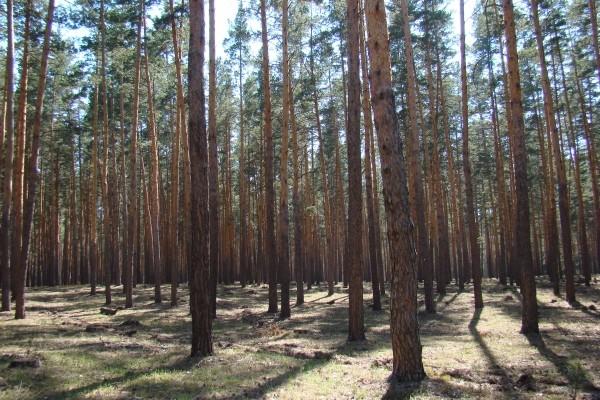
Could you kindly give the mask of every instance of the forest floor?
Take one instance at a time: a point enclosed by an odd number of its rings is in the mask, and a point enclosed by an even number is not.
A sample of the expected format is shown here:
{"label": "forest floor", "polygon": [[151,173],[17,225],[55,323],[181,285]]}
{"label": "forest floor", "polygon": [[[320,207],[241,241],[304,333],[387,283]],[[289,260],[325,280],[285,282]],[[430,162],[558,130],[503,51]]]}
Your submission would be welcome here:
{"label": "forest floor", "polygon": [[[266,313],[267,286],[220,287],[218,295],[218,317],[214,325],[214,355],[201,360],[189,358],[190,326],[186,288],[180,288],[180,305],[174,309],[167,303],[153,304],[153,287],[138,286],[135,291],[135,307],[110,316],[99,314],[104,301],[102,290],[93,298],[84,286],[34,289],[29,291],[27,320],[14,321],[11,313],[0,313],[0,399],[241,399],[245,398],[312,399],[434,398],[579,399],[600,399],[600,284],[597,276],[591,288],[577,287],[579,305],[572,307],[562,298],[554,297],[547,283],[540,282],[538,291],[541,337],[529,338],[520,334],[520,296],[516,290],[502,287],[491,281],[484,282],[485,309],[474,313],[471,287],[459,294],[452,285],[446,295],[438,296],[436,315],[420,314],[424,366],[429,378],[417,385],[400,385],[390,381],[391,357],[388,298],[384,297],[384,312],[373,312],[369,307],[371,295],[367,287],[365,294],[365,318],[367,342],[347,343],[347,290],[338,286],[334,295],[328,298],[325,286],[307,291],[305,305],[292,308],[292,319],[281,321]],[[23,357],[41,359],[39,368],[9,368],[10,362]],[[124,304],[121,288],[116,287],[113,296],[115,307]],[[162,295],[168,295],[170,287],[164,286]]]}

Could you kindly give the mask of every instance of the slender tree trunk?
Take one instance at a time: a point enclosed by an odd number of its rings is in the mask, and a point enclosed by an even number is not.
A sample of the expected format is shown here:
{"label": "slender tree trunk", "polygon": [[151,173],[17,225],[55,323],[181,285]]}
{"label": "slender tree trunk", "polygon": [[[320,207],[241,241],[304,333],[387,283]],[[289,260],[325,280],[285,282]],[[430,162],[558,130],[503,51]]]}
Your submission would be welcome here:
{"label": "slender tree trunk", "polygon": [[274,208],[275,204],[273,161],[274,148],[273,143],[271,99],[269,55],[267,26],[266,5],[266,0],[261,0],[260,5],[262,33],[262,60],[263,98],[264,104],[263,108],[264,126],[265,153],[264,157],[265,163],[265,191],[266,213],[266,227],[265,248],[268,272],[269,294],[269,302],[268,313],[276,313],[278,308],[277,295],[277,259],[274,224],[275,214]]}
{"label": "slender tree trunk", "polygon": [[133,101],[131,113],[131,126],[129,172],[130,176],[129,183],[129,199],[130,203],[128,209],[129,213],[128,218],[129,255],[128,259],[124,266],[126,293],[126,303],[125,307],[129,308],[133,306],[133,287],[134,281],[133,277],[134,265],[137,258],[138,247],[135,239],[139,228],[139,211],[137,205],[137,141],[137,137],[139,117],[139,97],[141,69],[141,49],[142,21],[144,17],[144,7],[140,1],[139,11],[139,17],[137,29],[136,50],[133,89]]}
{"label": "slender tree trunk", "polygon": [[[373,303],[373,310],[377,311],[381,311],[381,296],[379,280],[379,269],[377,249],[377,237],[379,234],[375,221],[375,211],[373,182],[377,177],[373,177],[372,164],[372,158],[374,158],[374,151],[371,146],[372,142],[373,128],[371,105],[369,94],[368,65],[365,44],[365,26],[363,13],[360,14],[360,50],[362,82],[362,107],[365,130],[365,180],[368,238],[368,251],[371,276]],[[360,1],[361,9],[365,9],[362,1]]]}
{"label": "slender tree trunk", "polygon": [[94,102],[92,120],[93,141],[92,144],[92,169],[89,183],[90,187],[88,204],[90,213],[90,237],[89,241],[90,247],[90,295],[95,296],[96,292],[98,261],[97,225],[97,190],[98,168],[98,143],[99,139],[98,130],[99,94],[99,88],[97,83],[95,87]]}
{"label": "slender tree trunk", "polygon": [[546,126],[550,141],[558,180],[559,210],[561,225],[561,239],[565,267],[566,287],[566,298],[569,303],[575,303],[574,266],[572,254],[571,226],[569,204],[569,196],[564,162],[560,148],[558,128],[555,120],[554,107],[554,103],[545,58],[545,53],[542,32],[539,19],[537,0],[531,0],[531,8],[533,19],[539,60],[541,69],[541,76],[544,101],[544,112],[546,119]]}
{"label": "slender tree trunk", "polygon": [[572,64],[574,75],[574,79],[576,86],[576,90],[583,126],[583,131],[585,138],[588,156],[588,160],[592,189],[594,211],[596,230],[596,237],[597,263],[600,263],[600,190],[598,178],[598,165],[596,149],[591,125],[588,119],[588,112],[586,108],[584,96],[579,77],[578,69],[576,61],[573,55]]}
{"label": "slender tree trunk", "polygon": [[23,204],[25,197],[24,191],[26,190],[24,181],[25,157],[25,147],[27,132],[27,98],[29,73],[29,41],[32,2],[28,0],[25,5],[25,25],[23,39],[23,54],[21,60],[21,69],[19,87],[19,93],[15,134],[15,152],[12,167],[12,172],[13,176],[11,205],[10,226],[12,226],[12,234],[10,238],[10,277],[11,289],[13,297],[17,296],[17,275],[23,232]]}
{"label": "slender tree trunk", "polygon": [[6,142],[6,147],[0,147],[0,155],[5,150],[5,157],[0,156],[2,162],[1,166],[3,171],[2,192],[3,207],[0,223],[0,272],[2,280],[2,292],[1,311],[10,311],[11,302],[10,297],[11,282],[9,248],[10,244],[9,231],[9,219],[11,211],[12,185],[12,179],[13,171],[12,167],[14,155],[14,85],[14,34],[13,11],[13,0],[7,0],[6,6],[7,16],[7,30],[5,84],[6,107],[4,116],[5,130],[3,142]]}
{"label": "slender tree trunk", "polygon": [[216,318],[216,295],[219,258],[219,212],[218,171],[217,136],[216,117],[216,92],[217,88],[216,79],[215,29],[215,9],[214,0],[209,0],[209,102],[208,119],[209,161],[209,226],[210,258],[209,262],[210,266],[210,290],[211,312],[213,318]]}
{"label": "slender tree trunk", "polygon": [[28,259],[36,192],[39,176],[38,163],[42,118],[46,85],[47,70],[53,19],[54,13],[54,0],[50,0],[48,4],[43,46],[40,62],[38,81],[37,93],[31,140],[30,153],[27,174],[27,194],[23,210],[23,233],[20,252],[19,262],[15,265],[17,277],[15,299],[16,299],[15,314],[15,319],[21,319],[25,318],[25,288],[27,273]]}
{"label": "slender tree trunk", "polygon": [[[507,242],[504,228],[507,222],[506,211],[506,195],[504,169],[504,153],[501,145],[498,118],[498,110],[495,89],[496,84],[493,71],[492,60],[491,43],[487,48],[487,64],[490,96],[492,109],[492,128],[494,140],[496,190],[498,199],[497,202],[497,219],[500,225],[497,240],[498,240],[497,247],[498,254],[497,261],[498,277],[501,284],[506,286],[506,276],[507,270],[506,259],[506,251]],[[485,14],[486,33],[491,37],[487,9],[486,7]]]}
{"label": "slender tree trunk", "polygon": [[103,224],[104,246],[103,259],[105,294],[105,304],[108,305],[112,303],[112,295],[111,290],[113,262],[114,256],[112,243],[112,227],[114,220],[112,205],[110,201],[110,194],[112,191],[112,185],[109,185],[109,154],[111,147],[109,143],[109,109],[108,93],[106,81],[106,50],[105,39],[106,35],[105,20],[105,5],[104,0],[101,0],[99,25],[101,61],[101,75],[102,109],[103,120],[102,125],[103,147],[103,154],[101,184],[103,212]]}
{"label": "slender tree trunk", "polygon": [[239,262],[239,267],[240,279],[242,286],[245,285],[248,272],[248,266],[249,248],[247,234],[248,236],[248,194],[246,170],[245,138],[243,84],[243,66],[242,49],[240,45],[238,62],[239,84],[239,152],[238,156],[239,164],[238,178],[239,190],[240,229]]}
{"label": "slender tree trunk", "polygon": [[[148,103],[148,126],[150,145],[150,155],[151,173],[149,183],[150,204],[151,208],[152,239],[154,274],[154,299],[155,303],[161,303],[162,299],[161,288],[163,268],[162,264],[161,239],[161,230],[160,217],[161,213],[160,188],[159,175],[160,177],[158,154],[158,143],[156,129],[156,123],[154,107],[153,91],[152,87],[153,83],[149,70],[148,49],[147,44],[144,45],[144,58],[146,83]],[[144,40],[146,42],[146,28],[144,19],[143,18]]]}
{"label": "slender tree trunk", "polygon": [[469,155],[468,89],[467,82],[465,44],[464,7],[464,0],[460,0],[460,16],[461,28],[460,41],[461,63],[462,120],[463,158],[463,168],[465,180],[466,204],[466,218],[468,222],[472,274],[474,287],[475,307],[477,309],[483,308],[483,302],[481,290],[481,269],[480,250],[478,240],[478,234],[479,230],[475,216],[474,198],[475,196],[472,178],[471,165]]}
{"label": "slender tree trunk", "polygon": [[563,59],[560,44],[557,37],[556,44],[556,50],[558,54],[561,76],[561,81],[562,85],[568,124],[569,143],[573,153],[573,161],[575,168],[575,183],[577,198],[577,220],[579,243],[579,250],[581,261],[581,267],[586,287],[590,286],[591,278],[591,265],[590,254],[588,244],[585,209],[583,192],[581,175],[580,156],[578,141],[575,131],[570,99],[565,75]]}
{"label": "slender tree trunk", "polygon": [[289,84],[290,86],[288,44],[288,23],[289,11],[288,0],[282,0],[282,63],[283,89],[282,114],[282,138],[280,158],[279,231],[278,251],[279,257],[279,281],[281,285],[281,303],[280,318],[283,319],[290,317],[290,303],[289,296],[290,276],[289,253],[289,222],[288,199],[288,135],[289,129],[290,95]]}
{"label": "slender tree trunk", "polygon": [[[600,79],[600,48],[598,38],[598,28],[597,17],[596,0],[588,0],[588,6],[590,15],[590,19],[592,31],[592,44],[594,52],[595,58],[596,68],[599,81]],[[600,249],[598,255],[600,259]]]}
{"label": "slender tree trunk", "polygon": [[522,313],[521,334],[535,334],[539,333],[535,278],[532,269],[532,259],[530,237],[530,220],[527,169],[527,155],[525,143],[523,111],[517,48],[517,41],[512,0],[503,0],[503,5],[505,22],[504,26],[508,56],[508,84],[510,99],[511,119],[510,123],[513,131],[511,139],[513,143],[516,192],[516,208],[517,214],[515,231],[516,235],[514,248],[516,252],[514,261],[521,273]]}
{"label": "slender tree trunk", "polygon": [[313,29],[311,24],[310,33],[310,71],[312,87],[312,99],[316,125],[317,137],[319,144],[318,152],[321,183],[321,188],[323,195],[323,210],[325,230],[325,251],[326,253],[325,276],[328,286],[328,296],[334,295],[335,266],[335,250],[333,246],[332,216],[332,210],[330,197],[329,184],[325,159],[325,144],[322,132],[321,117],[319,105],[317,82],[314,69],[313,43]]}
{"label": "slender tree trunk", "polygon": [[294,269],[296,285],[296,306],[304,304],[304,264],[305,260],[304,256],[304,248],[302,236],[303,228],[303,197],[300,192],[301,179],[300,172],[299,146],[298,139],[299,134],[296,123],[294,105],[294,99],[292,85],[288,84],[289,96],[289,100],[292,149],[293,176],[292,200],[294,223]]}
{"label": "slender tree trunk", "polygon": [[[402,16],[403,26],[404,44],[408,82],[408,103],[409,125],[407,135],[407,161],[409,168],[409,193],[411,197],[410,203],[416,214],[417,246],[418,262],[420,271],[428,271],[427,275],[433,276],[433,268],[427,236],[427,230],[425,214],[425,202],[423,188],[422,168],[420,167],[419,156],[420,152],[418,127],[417,122],[417,97],[416,76],[414,65],[413,49],[409,22],[408,5],[407,0],[400,0],[400,5]],[[433,283],[425,288],[425,294],[426,302],[433,303]]]}
{"label": "slender tree trunk", "polygon": [[177,297],[177,289],[179,281],[180,252],[177,250],[180,236],[179,231],[179,163],[180,147],[185,127],[185,101],[183,91],[181,64],[181,53],[178,36],[178,31],[175,20],[174,7],[173,0],[169,0],[169,8],[171,15],[171,31],[176,71],[176,83],[177,87],[176,108],[175,135],[173,139],[171,167],[171,181],[172,183],[170,204],[171,226],[170,240],[172,241],[172,245],[169,251],[171,274],[171,306],[176,306],[178,302]]}

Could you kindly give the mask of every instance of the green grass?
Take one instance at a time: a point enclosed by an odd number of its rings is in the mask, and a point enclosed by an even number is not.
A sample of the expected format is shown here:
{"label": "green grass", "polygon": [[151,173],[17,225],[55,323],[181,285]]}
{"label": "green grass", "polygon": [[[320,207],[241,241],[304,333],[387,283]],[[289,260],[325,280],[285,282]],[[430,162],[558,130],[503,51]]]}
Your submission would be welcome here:
{"label": "green grass", "polygon": [[[338,398],[343,399],[406,398],[419,399],[441,398],[563,398],[586,394],[600,395],[600,313],[589,309],[590,304],[600,305],[600,288],[596,282],[591,288],[577,287],[580,306],[571,307],[563,299],[554,297],[548,284],[541,281],[538,293],[542,336],[538,339],[520,335],[520,297],[517,291],[489,281],[484,283],[485,309],[474,314],[472,294],[468,290],[459,294],[453,286],[437,303],[438,312],[434,315],[420,314],[424,364],[429,379],[417,385],[399,385],[390,380],[391,360],[388,299],[384,298],[384,312],[374,312],[369,308],[370,294],[367,284],[365,296],[365,318],[367,341],[362,343],[346,343],[348,292],[337,285],[335,295],[326,297],[326,287],[313,289],[306,294],[306,305],[292,308],[292,319],[278,322],[266,313],[267,287],[219,287],[218,317],[214,325],[215,354],[204,359],[189,359],[190,325],[186,288],[180,289],[180,306],[155,305],[152,300],[153,287],[138,286],[135,291],[135,308],[120,311],[113,317],[98,313],[104,302],[103,292],[91,298],[86,287],[40,288],[28,291],[28,319],[16,322],[10,313],[0,313],[0,378],[8,385],[0,388],[0,399],[229,399],[258,398],[298,399]],[[39,357],[44,365],[37,369],[8,369],[12,357],[25,355]],[[131,338],[116,326],[130,317],[143,324]],[[533,376],[534,388],[520,387],[516,382],[523,373]],[[88,324],[107,324],[112,328],[105,332],[87,333],[85,329]],[[114,287],[114,306],[123,305],[122,287]]]}

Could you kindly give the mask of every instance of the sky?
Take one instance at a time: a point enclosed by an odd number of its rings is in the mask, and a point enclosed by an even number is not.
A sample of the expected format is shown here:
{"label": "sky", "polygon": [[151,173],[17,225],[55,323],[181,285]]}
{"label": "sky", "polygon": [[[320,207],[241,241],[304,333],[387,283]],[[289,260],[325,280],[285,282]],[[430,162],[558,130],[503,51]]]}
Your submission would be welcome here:
{"label": "sky", "polygon": [[[239,0],[215,0],[215,31],[216,53],[217,57],[224,57],[225,53],[223,43],[228,34],[229,25],[234,19],[238,8]],[[465,0],[465,23],[467,47],[472,43],[473,39],[472,34],[472,18],[471,18],[476,0]],[[452,14],[456,45],[458,46],[458,35],[460,30],[459,17],[459,0],[450,0],[447,5],[447,10]],[[85,28],[75,30],[61,32],[66,36],[75,38],[84,35]],[[68,7],[73,4],[76,4],[76,0],[56,0],[57,7]],[[157,7],[155,10],[150,10],[149,15],[155,15],[159,12]],[[205,10],[208,11],[208,5]]]}
{"label": "sky", "polygon": [[[216,48],[217,56],[224,56],[223,46],[223,42],[227,35],[229,23],[234,20],[238,6],[240,0],[215,0],[215,22]],[[466,41],[468,47],[472,42],[472,20],[471,16],[473,13],[476,0],[465,0],[465,19]],[[459,0],[450,0],[447,5],[447,10],[452,13],[454,32],[455,32],[458,46],[458,35],[460,31],[459,12]]]}

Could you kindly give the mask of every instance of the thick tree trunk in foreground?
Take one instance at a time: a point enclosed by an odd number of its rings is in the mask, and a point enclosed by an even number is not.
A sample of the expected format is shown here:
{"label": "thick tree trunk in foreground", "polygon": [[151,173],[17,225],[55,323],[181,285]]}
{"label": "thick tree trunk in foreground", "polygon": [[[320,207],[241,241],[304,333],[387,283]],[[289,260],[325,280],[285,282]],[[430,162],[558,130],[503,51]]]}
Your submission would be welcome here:
{"label": "thick tree trunk in foreground", "polygon": [[191,356],[205,356],[213,353],[212,336],[212,321],[210,309],[209,289],[208,285],[210,273],[209,256],[209,251],[207,239],[209,231],[208,198],[208,159],[204,85],[204,60],[205,38],[204,0],[190,0],[190,25],[188,73],[189,91],[188,97],[189,111],[188,122],[191,182],[191,247],[189,263],[190,267],[190,303],[192,318],[192,337]]}
{"label": "thick tree trunk in foreground", "polygon": [[422,349],[419,338],[417,312],[417,263],[413,237],[413,226],[411,222],[406,172],[392,86],[388,33],[384,0],[367,0],[365,10],[368,27],[368,42],[371,70],[371,97],[373,106],[381,156],[383,185],[386,213],[388,217],[388,239],[390,244],[391,272],[391,326],[393,357],[393,374],[399,381],[417,381],[426,377],[422,362]]}
{"label": "thick tree trunk in foreground", "polygon": [[348,341],[365,340],[362,276],[362,230],[363,226],[362,211],[362,184],[361,161],[360,116],[361,111],[360,98],[359,39],[359,7],[358,0],[346,0],[348,32],[348,117],[347,140],[348,166],[348,186],[349,198],[347,228],[346,262],[349,275],[349,330]]}
{"label": "thick tree trunk in foreground", "polygon": [[508,58],[508,77],[510,101],[511,119],[513,134],[511,138],[513,142],[516,192],[516,210],[517,214],[515,231],[516,237],[514,246],[515,252],[513,261],[521,272],[522,312],[522,319],[521,332],[527,334],[539,332],[535,277],[532,268],[532,258],[530,238],[530,219],[527,174],[527,156],[525,143],[523,110],[520,80],[516,33],[512,0],[503,0],[505,24],[504,23]]}

